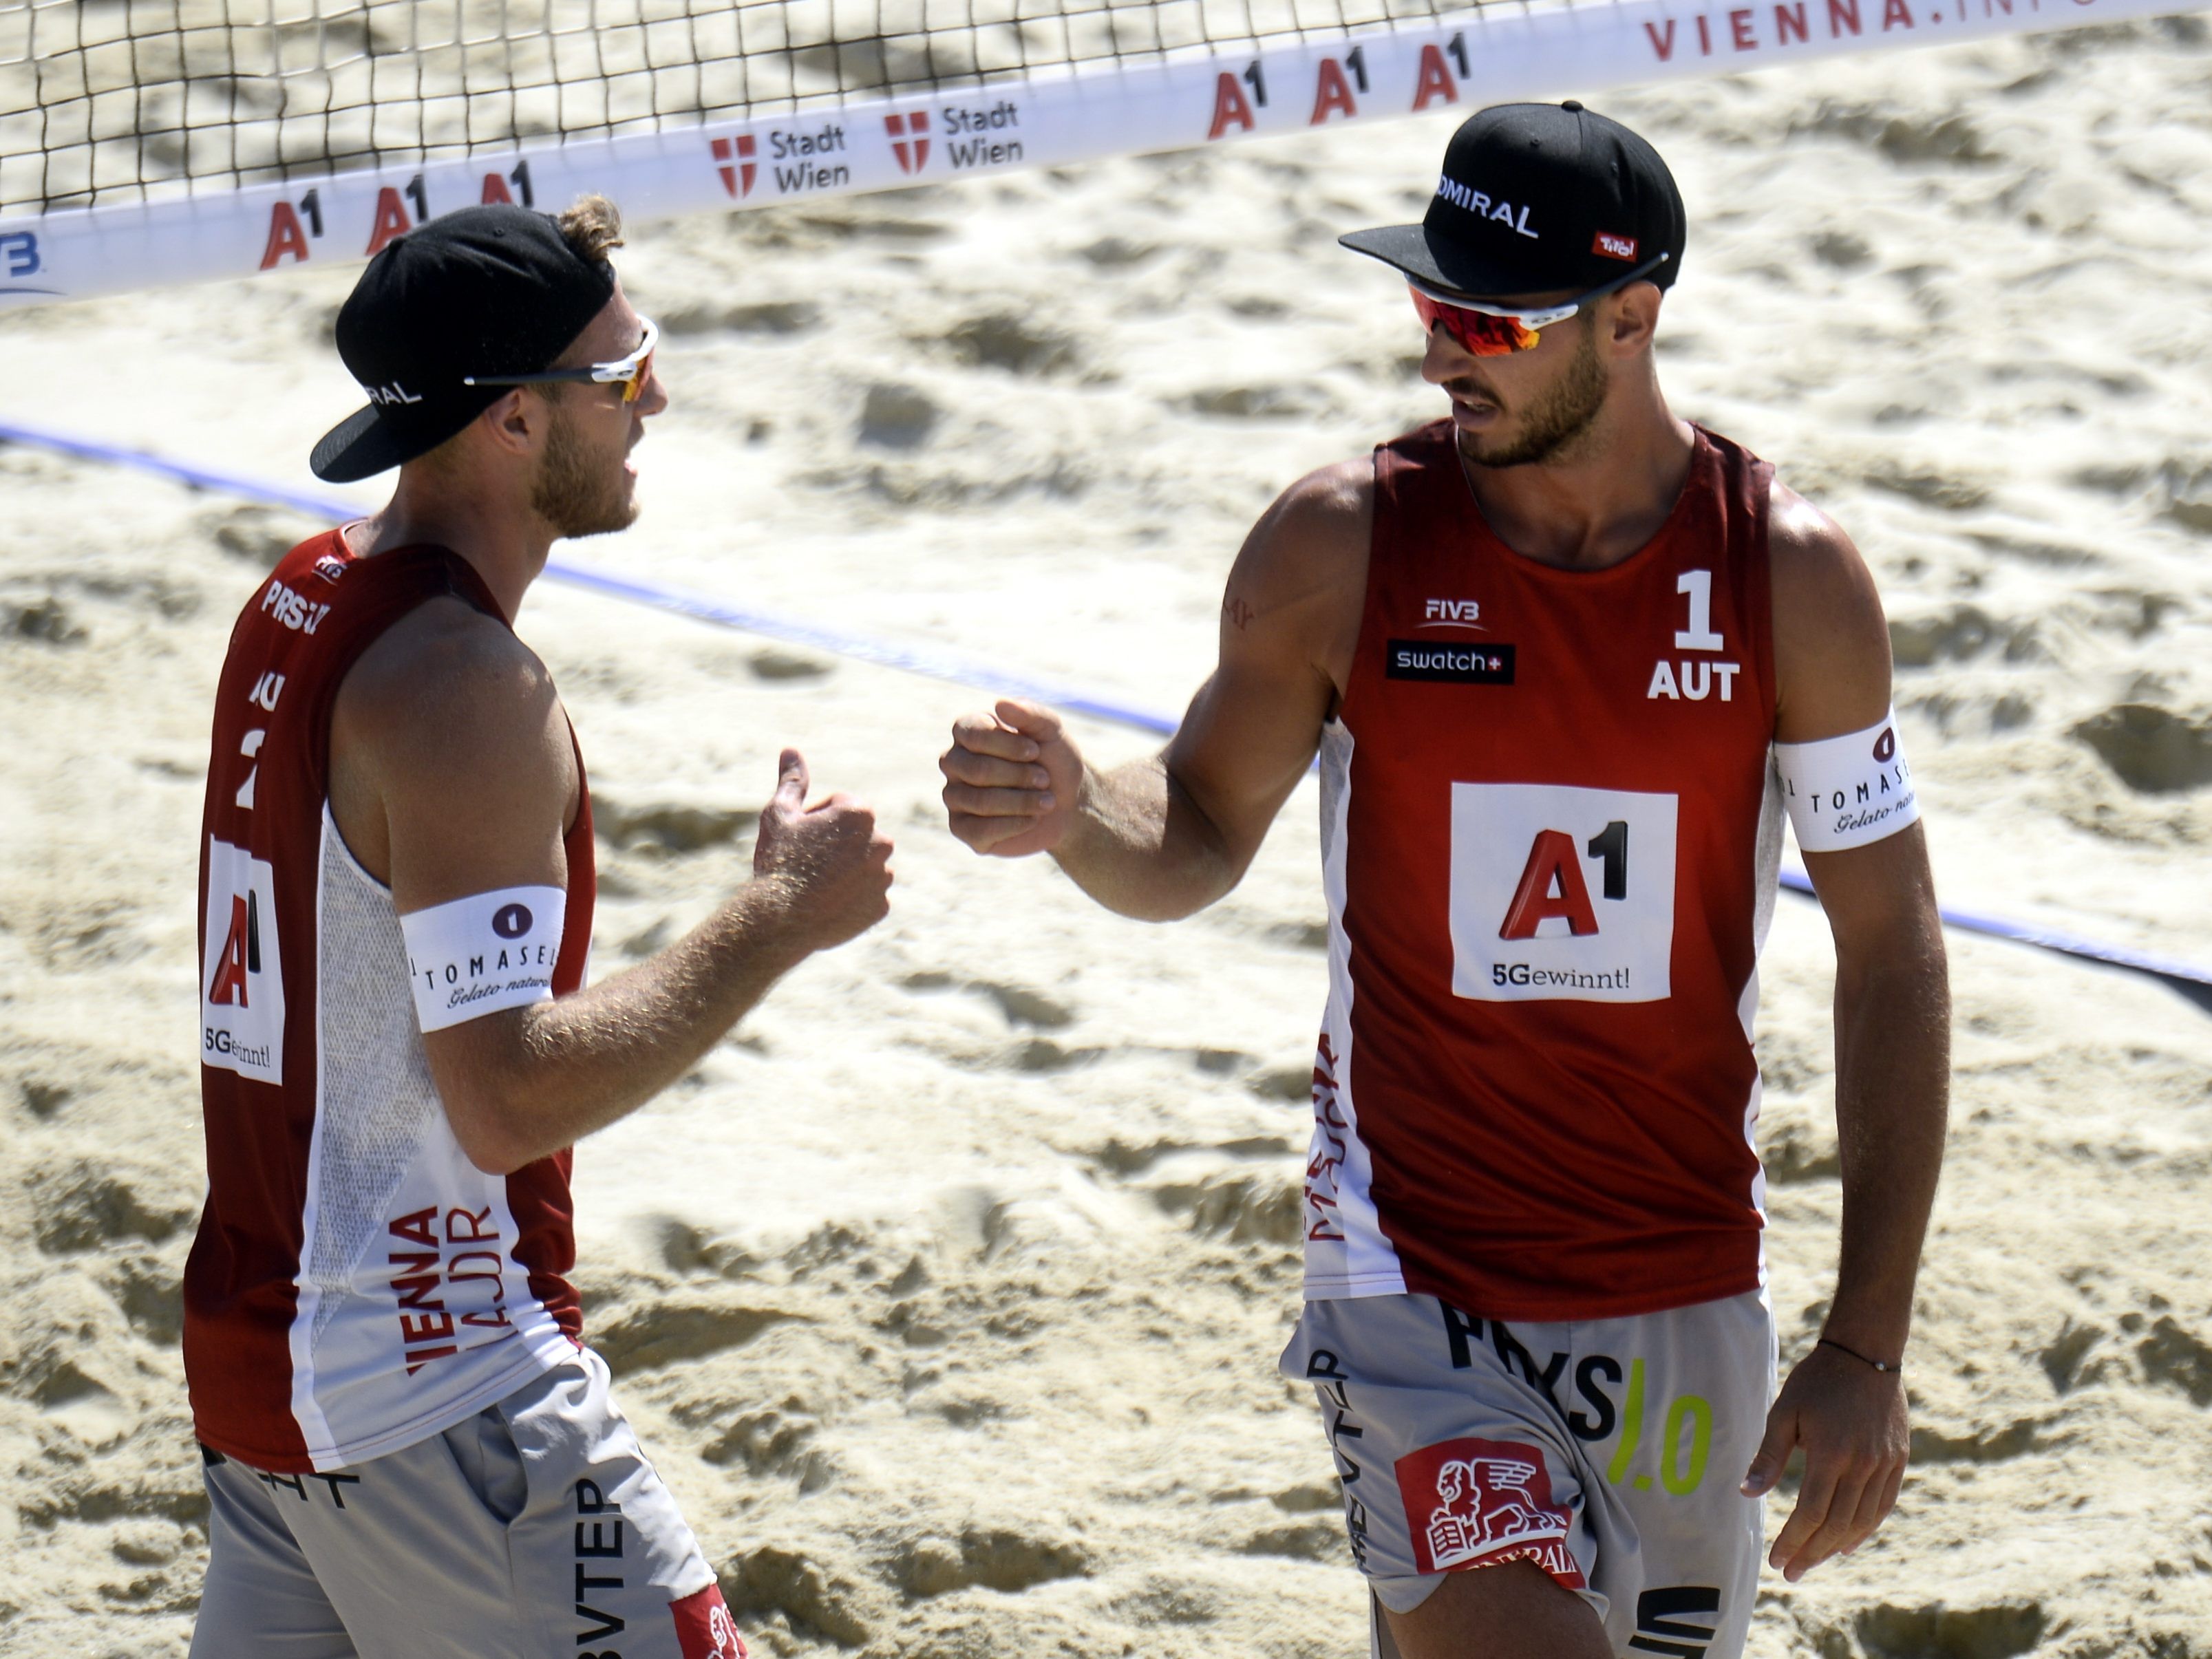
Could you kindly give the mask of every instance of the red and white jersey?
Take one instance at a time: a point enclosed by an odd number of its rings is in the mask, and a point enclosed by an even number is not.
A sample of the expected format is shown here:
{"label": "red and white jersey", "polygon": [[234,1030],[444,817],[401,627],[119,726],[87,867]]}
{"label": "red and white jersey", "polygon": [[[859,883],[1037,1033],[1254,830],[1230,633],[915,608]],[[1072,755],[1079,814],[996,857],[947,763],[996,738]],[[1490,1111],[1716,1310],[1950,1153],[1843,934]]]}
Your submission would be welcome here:
{"label": "red and white jersey", "polygon": [[1626,1316],[1735,1295],[1760,1285],[1764,1187],[1752,1137],[1760,1083],[1752,1047],[1757,959],[1771,908],[1781,833],[1770,754],[1774,726],[1766,510],[1771,470],[1729,441],[1701,431],[1682,495],[1650,544],[1603,571],[1561,570],[1514,554],[1486,525],[1461,469],[1450,424],[1440,421],[1377,449],[1372,546],[1356,655],[1339,712],[1322,738],[1322,839],[1332,981],[1315,1078],[1316,1128],[1304,1190],[1308,1297],[1428,1293],[1476,1315],[1540,1322]]}
{"label": "red and white jersey", "polygon": [[[184,1355],[198,1437],[207,1445],[260,1469],[295,1474],[359,1463],[441,1433],[580,1346],[580,1303],[566,1276],[574,1262],[567,1151],[501,1177],[471,1165],[453,1137],[426,1061],[398,917],[390,891],[357,864],[337,830],[327,799],[331,713],[341,683],[362,651],[426,599],[451,595],[505,623],[495,601],[467,562],[442,548],[417,547],[356,559],[335,531],[293,549],[240,616],[218,688],[201,852],[201,1076],[210,1190],[184,1279]],[[594,854],[587,795],[566,842],[569,886],[553,990],[563,994],[581,984],[593,915]]]}

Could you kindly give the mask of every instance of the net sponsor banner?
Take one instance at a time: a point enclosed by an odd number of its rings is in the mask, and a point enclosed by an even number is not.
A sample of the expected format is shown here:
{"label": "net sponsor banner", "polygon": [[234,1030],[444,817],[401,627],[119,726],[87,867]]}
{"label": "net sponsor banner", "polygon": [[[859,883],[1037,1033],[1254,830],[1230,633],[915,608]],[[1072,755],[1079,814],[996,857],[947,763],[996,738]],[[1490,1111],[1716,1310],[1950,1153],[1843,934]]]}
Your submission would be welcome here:
{"label": "net sponsor banner", "polygon": [[1652,0],[1565,4],[1538,0],[1252,52],[1214,48],[1150,64],[1035,76],[958,92],[825,104],[799,113],[536,148],[203,193],[174,200],[0,219],[0,307],[362,259],[428,216],[486,200],[556,210],[587,191],[610,195],[633,222],[875,190],[1425,113],[1462,115],[1491,103],[1747,70],[1842,52],[1892,50],[2173,13],[2175,0],[1764,0],[1744,4]]}

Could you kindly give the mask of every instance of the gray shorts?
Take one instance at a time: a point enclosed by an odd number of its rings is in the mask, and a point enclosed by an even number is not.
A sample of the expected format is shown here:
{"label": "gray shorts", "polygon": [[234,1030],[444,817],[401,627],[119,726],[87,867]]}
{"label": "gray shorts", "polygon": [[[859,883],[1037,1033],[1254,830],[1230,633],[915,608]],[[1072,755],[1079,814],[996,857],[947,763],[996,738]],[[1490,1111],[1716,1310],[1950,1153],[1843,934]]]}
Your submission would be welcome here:
{"label": "gray shorts", "polygon": [[439,1436],[344,1470],[300,1475],[263,1473],[210,1451],[204,1473],[211,1508],[209,1566],[191,1659],[744,1659],[746,1651],[693,1535],[611,1396],[605,1364],[588,1350]]}
{"label": "gray shorts", "polygon": [[1760,1292],[1653,1314],[1582,1322],[1510,1323],[1466,1316],[1431,1297],[1401,1295],[1310,1302],[1279,1364],[1284,1376],[1314,1383],[1343,1490],[1352,1553],[1379,1601],[1400,1614],[1417,1607],[1451,1572],[1527,1559],[1586,1600],[1624,1659],[1732,1659],[1741,1651],[1753,1609],[1762,1544],[1763,1501],[1742,1497],[1738,1488],[1762,1437],[1775,1380],[1776,1340],[1771,1313]]}

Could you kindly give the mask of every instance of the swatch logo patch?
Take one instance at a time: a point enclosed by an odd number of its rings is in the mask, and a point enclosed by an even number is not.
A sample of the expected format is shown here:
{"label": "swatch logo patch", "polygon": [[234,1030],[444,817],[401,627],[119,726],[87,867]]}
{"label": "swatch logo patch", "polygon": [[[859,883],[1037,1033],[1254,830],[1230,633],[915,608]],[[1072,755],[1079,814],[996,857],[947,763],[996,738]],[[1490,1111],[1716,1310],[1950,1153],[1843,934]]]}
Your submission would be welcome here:
{"label": "swatch logo patch", "polygon": [[1516,647],[1509,643],[1486,643],[1478,646],[1428,641],[1389,640],[1387,643],[1385,672],[1389,678],[1449,684],[1512,685],[1515,680]]}

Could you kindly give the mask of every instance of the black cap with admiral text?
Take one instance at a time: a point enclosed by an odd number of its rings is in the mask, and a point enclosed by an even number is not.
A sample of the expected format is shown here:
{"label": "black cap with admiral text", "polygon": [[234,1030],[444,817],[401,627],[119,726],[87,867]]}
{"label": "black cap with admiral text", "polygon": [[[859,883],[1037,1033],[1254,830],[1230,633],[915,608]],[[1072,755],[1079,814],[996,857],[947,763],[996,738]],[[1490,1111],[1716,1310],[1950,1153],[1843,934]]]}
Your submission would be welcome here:
{"label": "black cap with admiral text", "polygon": [[1489,299],[1597,289],[1643,268],[1642,277],[1666,289],[1678,274],[1686,237],[1685,211],[1674,179],[1653,146],[1630,130],[1571,100],[1559,105],[1528,103],[1492,106],[1468,118],[1450,139],[1437,187],[1421,223],[1358,231],[1340,237],[1341,245],[1395,266],[1423,286],[1471,298]]}
{"label": "black cap with admiral text", "polygon": [[371,403],[329,432],[311,452],[311,469],[326,482],[355,482],[421,456],[458,433],[510,388],[464,385],[464,377],[533,373],[550,368],[611,297],[615,277],[611,264],[586,260],[572,249],[551,217],[520,207],[495,204],[458,210],[433,220],[391,242],[372,259],[336,319],[336,343],[343,362],[369,395]]}

